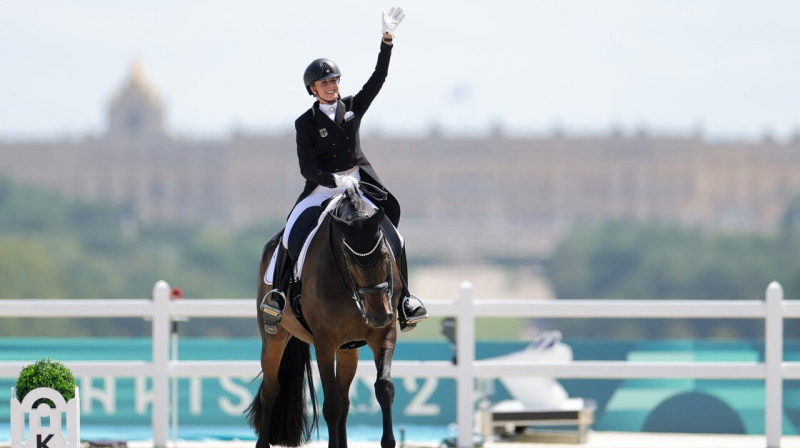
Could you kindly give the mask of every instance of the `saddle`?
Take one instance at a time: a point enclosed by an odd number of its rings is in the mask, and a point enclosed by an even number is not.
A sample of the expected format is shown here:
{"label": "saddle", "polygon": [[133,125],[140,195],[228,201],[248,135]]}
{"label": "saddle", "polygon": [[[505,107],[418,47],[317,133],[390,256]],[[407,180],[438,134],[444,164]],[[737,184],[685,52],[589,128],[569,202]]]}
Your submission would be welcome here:
{"label": "saddle", "polygon": [[[290,306],[298,322],[311,334],[314,334],[303,314],[302,307],[300,299],[301,295],[302,287],[299,276],[292,278],[287,286],[286,295],[288,302],[288,306]],[[276,247],[282,243],[282,239],[285,229],[282,229],[269,239],[265,247]],[[270,264],[264,277],[264,281],[268,283],[272,283],[271,274],[274,270],[274,265],[276,261],[277,251],[275,249]],[[340,346],[339,348],[344,350],[358,348],[366,345],[366,341],[361,340],[357,341],[351,341]],[[290,252],[290,258],[295,265],[295,258]],[[306,237],[309,241],[313,234]],[[268,277],[271,280],[267,281]]]}
{"label": "saddle", "polygon": [[[322,223],[327,213],[334,212],[343,195],[337,195],[323,203],[313,220],[299,221],[294,226],[289,246],[289,255],[294,264],[292,283],[300,281],[306,254],[311,241]],[[396,256],[400,254],[403,244],[402,237],[388,218],[383,219],[381,226],[393,252]],[[274,252],[263,281],[270,284],[274,283],[272,277],[277,256],[277,251]],[[278,245],[285,229],[280,231],[270,239],[278,238]]]}

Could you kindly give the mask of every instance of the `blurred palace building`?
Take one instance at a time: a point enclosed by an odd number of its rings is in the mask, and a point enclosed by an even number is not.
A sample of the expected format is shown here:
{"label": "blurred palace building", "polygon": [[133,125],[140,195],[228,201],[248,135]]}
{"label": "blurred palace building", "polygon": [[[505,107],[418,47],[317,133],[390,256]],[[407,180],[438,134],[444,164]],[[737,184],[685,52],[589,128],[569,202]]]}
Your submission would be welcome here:
{"label": "blurred palace building", "polygon": [[[672,137],[616,134],[602,136],[491,137],[464,139],[436,136],[409,138],[364,136],[361,144],[375,168],[403,206],[401,230],[412,243],[415,256],[464,257],[544,255],[554,242],[577,224],[617,219],[737,231],[774,232],[800,193],[800,138],[783,144],[767,139],[757,143],[740,141],[712,142],[697,136]],[[223,140],[196,140],[172,136],[165,128],[160,100],[136,68],[109,104],[107,134],[79,140],[0,141],[0,173],[20,183],[42,186],[72,197],[123,204],[144,222],[191,222],[209,225],[241,227],[263,221],[279,226],[302,189],[293,135],[235,135]],[[265,238],[278,229],[265,229]]]}

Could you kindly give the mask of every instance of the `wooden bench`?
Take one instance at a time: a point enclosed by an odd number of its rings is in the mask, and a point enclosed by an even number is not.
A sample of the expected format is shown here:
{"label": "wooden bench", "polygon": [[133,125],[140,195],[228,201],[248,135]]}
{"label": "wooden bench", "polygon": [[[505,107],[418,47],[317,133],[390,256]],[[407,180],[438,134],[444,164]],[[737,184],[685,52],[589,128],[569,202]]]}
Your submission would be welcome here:
{"label": "wooden bench", "polygon": [[488,410],[480,411],[481,417],[481,434],[487,439],[493,435],[499,435],[505,438],[511,438],[523,435],[528,427],[547,427],[570,426],[575,427],[575,432],[558,431],[563,435],[565,434],[576,443],[585,443],[589,429],[594,422],[595,405],[587,405],[577,409],[555,410],[528,410],[498,411]]}

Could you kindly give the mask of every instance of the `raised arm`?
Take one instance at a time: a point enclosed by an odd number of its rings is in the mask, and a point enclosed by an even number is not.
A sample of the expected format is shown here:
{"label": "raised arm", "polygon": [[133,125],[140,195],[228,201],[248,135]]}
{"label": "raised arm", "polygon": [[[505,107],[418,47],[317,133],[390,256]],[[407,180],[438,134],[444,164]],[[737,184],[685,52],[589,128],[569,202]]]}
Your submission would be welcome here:
{"label": "raised arm", "polygon": [[375,69],[370,77],[364,85],[359,93],[354,96],[354,104],[353,108],[356,113],[362,114],[366,112],[372,102],[380,91],[387,77],[393,42],[395,35],[395,31],[400,22],[404,19],[405,15],[402,9],[394,7],[388,12],[384,12],[382,19],[382,36],[380,52],[378,58]]}

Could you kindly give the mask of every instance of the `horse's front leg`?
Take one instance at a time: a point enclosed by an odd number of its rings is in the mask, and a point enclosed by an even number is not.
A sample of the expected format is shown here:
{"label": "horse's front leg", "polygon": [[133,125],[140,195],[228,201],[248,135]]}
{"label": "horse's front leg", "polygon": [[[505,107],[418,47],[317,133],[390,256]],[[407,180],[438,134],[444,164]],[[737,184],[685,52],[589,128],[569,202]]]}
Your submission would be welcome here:
{"label": "horse's front leg", "polygon": [[319,372],[324,394],[323,407],[323,416],[326,422],[328,429],[329,440],[328,445],[329,448],[338,448],[339,444],[339,423],[342,412],[342,401],[336,379],[335,362],[335,355],[337,347],[329,344],[322,345],[315,342],[315,348]]}
{"label": "horse's front leg", "polygon": [[391,377],[391,366],[396,340],[396,328],[393,326],[388,332],[385,337],[374,341],[372,340],[368,341],[373,352],[377,371],[377,377],[374,385],[376,398],[381,408],[382,416],[383,432],[381,442],[381,448],[394,448],[396,444],[393,432],[392,417],[392,405],[395,393],[394,386]]}
{"label": "horse's front leg", "polygon": [[350,387],[356,373],[359,355],[358,349],[349,349],[347,350],[338,350],[336,358],[336,373],[338,389],[342,404],[342,411],[339,420],[338,432],[339,448],[347,448],[347,431],[346,427],[350,404]]}

